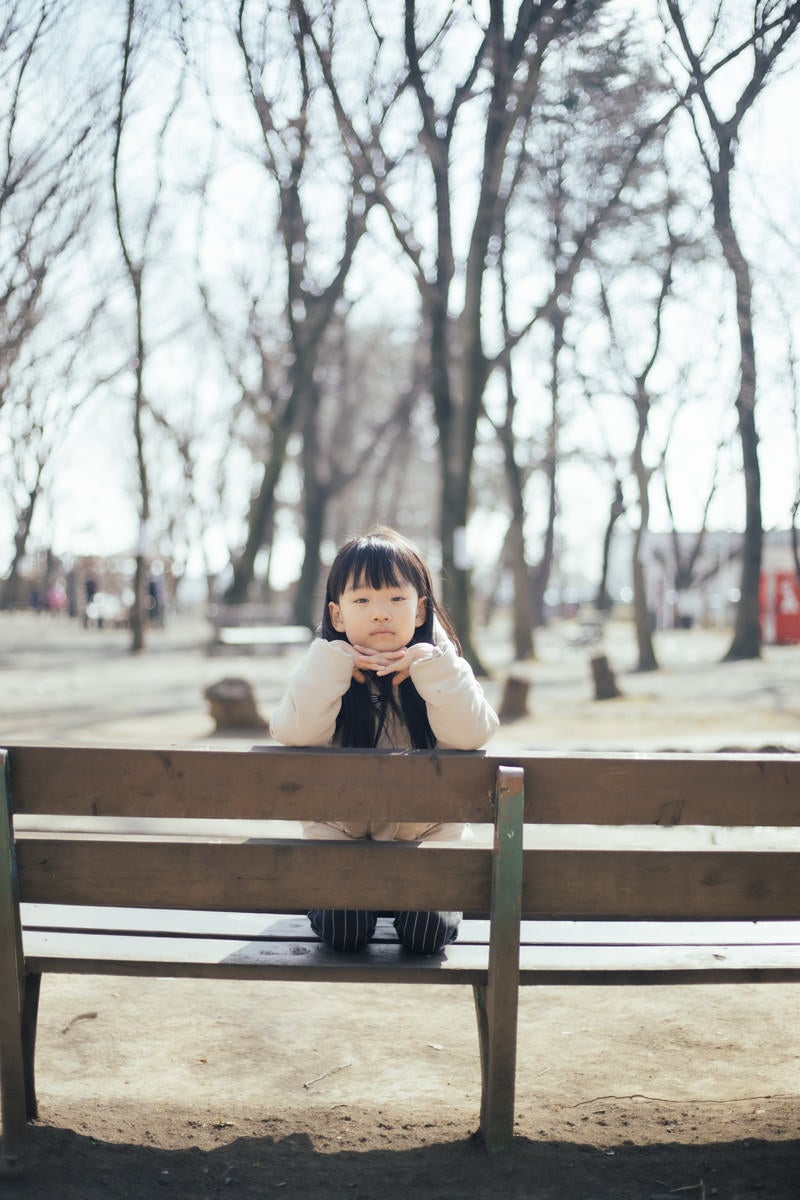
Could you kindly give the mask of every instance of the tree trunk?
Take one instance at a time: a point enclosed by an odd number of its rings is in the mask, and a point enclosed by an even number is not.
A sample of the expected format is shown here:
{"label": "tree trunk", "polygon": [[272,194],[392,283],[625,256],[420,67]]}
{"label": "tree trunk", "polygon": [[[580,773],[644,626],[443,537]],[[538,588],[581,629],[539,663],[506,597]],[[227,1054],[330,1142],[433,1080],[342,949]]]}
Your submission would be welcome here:
{"label": "tree trunk", "polygon": [[607,584],[610,561],[610,550],[614,527],[624,512],[624,504],[622,484],[620,480],[616,479],[613,499],[611,504],[603,542],[603,552],[601,574],[595,600],[595,607],[602,612],[610,612],[613,602],[608,590]]}
{"label": "tree trunk", "polygon": [[294,623],[314,630],[322,615],[319,595],[321,547],[330,492],[317,477],[317,429],[309,423],[305,432],[303,447],[304,470],[303,503],[303,525],[304,555],[294,603]]}
{"label": "tree trunk", "polygon": [[632,568],[633,574],[634,608],[635,626],[639,659],[637,669],[640,673],[657,670],[659,666],[653,646],[652,631],[652,615],[647,604],[645,571],[640,555],[643,530],[639,529],[635,537]]}
{"label": "tree trunk", "polygon": [[225,599],[229,604],[241,604],[246,602],[254,582],[256,559],[265,542],[268,532],[272,527],[275,508],[275,494],[285,462],[289,438],[291,434],[298,405],[297,387],[296,386],[272,430],[269,457],[263,468],[259,489],[252,502],[248,524],[247,536],[244,549],[233,565],[233,578],[226,592]]}
{"label": "tree trunk", "polygon": [[755,420],[757,376],[752,314],[752,285],[748,263],[740,247],[730,216],[730,169],[725,165],[713,179],[713,191],[715,228],[727,264],[735,279],[737,324],[740,350],[740,379],[736,405],[742,454],[745,495],[745,524],[741,584],[733,638],[724,661],[758,658],[761,653],[761,635],[759,615],[759,593],[763,546],[760,467],[758,455],[758,437]]}
{"label": "tree trunk", "polygon": [[597,655],[590,660],[595,692],[595,700],[600,701],[619,698],[622,694],[617,684],[614,672],[606,655]]}
{"label": "tree trunk", "polygon": [[533,606],[536,625],[545,624],[545,612],[544,595],[549,582],[554,554],[557,507],[558,431],[559,405],[559,357],[564,344],[564,314],[556,308],[550,318],[552,333],[551,350],[550,395],[551,407],[547,454],[544,466],[544,471],[548,487],[548,513],[542,554],[534,572],[534,587]]}
{"label": "tree trunk", "polygon": [[632,456],[632,468],[638,484],[640,515],[640,522],[634,538],[632,569],[633,580],[635,625],[639,658],[637,670],[641,672],[657,670],[659,665],[653,647],[651,614],[648,607],[645,570],[642,559],[643,545],[649,526],[649,474],[643,460],[643,448],[648,418],[649,404],[645,396],[640,395],[637,400],[638,428],[636,441]]}
{"label": "tree trunk", "polygon": [[37,499],[39,498],[42,468],[40,464],[34,487],[30,490],[27,503],[20,516],[14,538],[14,553],[10,567],[2,588],[2,608],[9,610],[19,607],[23,601],[22,588],[22,580],[20,574],[21,566],[25,555]]}
{"label": "tree trunk", "polygon": [[140,497],[140,529],[134,579],[134,597],[130,615],[131,642],[130,649],[132,653],[141,652],[145,647],[145,620],[148,574],[148,545],[150,509],[149,481],[145,453],[142,419],[145,400],[143,375],[145,356],[145,347],[143,329],[142,272],[140,268],[133,273],[136,320],[136,335],[137,349],[134,404],[134,430]]}
{"label": "tree trunk", "polygon": [[[525,512],[522,475],[514,454],[514,438],[511,422],[508,418],[498,432],[504,452],[505,470],[512,515],[505,542],[505,548],[513,579],[513,628],[514,658],[519,661],[533,658],[535,654],[533,635],[533,616],[529,572],[525,554],[524,525]],[[512,386],[507,374],[507,389]]]}
{"label": "tree trunk", "polygon": [[468,480],[451,466],[444,468],[440,522],[442,558],[442,596],[444,605],[452,620],[462,646],[463,653],[477,674],[487,674],[473,643],[472,629],[470,572],[466,554],[465,540],[468,517]]}

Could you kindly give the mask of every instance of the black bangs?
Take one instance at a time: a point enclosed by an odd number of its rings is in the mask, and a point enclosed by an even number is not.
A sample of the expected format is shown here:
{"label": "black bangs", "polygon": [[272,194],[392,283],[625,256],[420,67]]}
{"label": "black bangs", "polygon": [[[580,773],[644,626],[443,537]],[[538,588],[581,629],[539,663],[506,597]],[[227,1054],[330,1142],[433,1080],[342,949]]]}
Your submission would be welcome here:
{"label": "black bangs", "polygon": [[429,594],[425,579],[409,553],[402,547],[380,538],[363,538],[349,545],[341,553],[329,580],[330,598],[337,600],[348,587],[366,586],[377,589],[411,585],[421,597]]}
{"label": "black bangs", "polygon": [[344,587],[355,587],[365,586],[376,589],[396,587],[408,584],[414,585],[414,579],[401,569],[400,555],[384,545],[379,546],[374,544],[358,547],[354,551],[351,569]]}

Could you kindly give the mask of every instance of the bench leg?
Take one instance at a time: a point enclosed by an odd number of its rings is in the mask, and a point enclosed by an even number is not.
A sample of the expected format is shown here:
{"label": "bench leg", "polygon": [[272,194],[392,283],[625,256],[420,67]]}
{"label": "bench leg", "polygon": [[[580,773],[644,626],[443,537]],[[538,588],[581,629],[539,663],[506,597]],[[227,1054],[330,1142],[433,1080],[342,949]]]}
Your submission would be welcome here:
{"label": "bench leg", "polygon": [[481,1076],[481,1095],[480,1128],[481,1132],[485,1129],[486,1107],[486,1097],[489,1074],[488,1057],[489,1028],[486,1007],[486,986],[477,983],[472,985],[475,1007],[478,1035]]}
{"label": "bench leg", "polygon": [[20,1018],[14,1030],[4,1029],[0,1056],[0,1087],[2,1091],[2,1115],[3,1135],[0,1159],[0,1175],[17,1172],[19,1165],[19,1149],[27,1122],[37,1117],[34,1068],[35,1045],[41,974],[32,974],[25,977]]}
{"label": "bench leg", "polygon": [[477,1020],[481,1066],[482,1090],[480,1125],[481,1137],[488,1152],[492,1154],[509,1150],[513,1138],[515,1098],[516,1050],[516,993],[509,997],[511,1011],[504,1013],[492,1012],[492,999],[490,989],[483,985],[473,984]]}
{"label": "bench leg", "polygon": [[0,1053],[0,1090],[2,1094],[2,1123],[3,1127],[2,1150],[0,1157],[0,1173],[13,1171],[18,1165],[19,1149],[26,1123],[26,1092],[24,1056],[20,1026],[18,1021],[15,1029],[4,1028]]}
{"label": "bench leg", "polygon": [[38,1113],[38,1108],[35,1085],[35,1050],[41,978],[41,974],[26,974],[23,999],[22,1016],[22,1040],[23,1062],[26,1103],[26,1117],[28,1121],[36,1120]]}
{"label": "bench leg", "polygon": [[492,886],[489,958],[486,984],[473,984],[480,1045],[482,1080],[481,1133],[487,1152],[492,1153],[509,1150],[513,1138],[515,1090],[517,1023],[519,980],[519,947],[522,892],[524,790],[524,774],[520,768],[499,766],[495,795],[496,812]]}

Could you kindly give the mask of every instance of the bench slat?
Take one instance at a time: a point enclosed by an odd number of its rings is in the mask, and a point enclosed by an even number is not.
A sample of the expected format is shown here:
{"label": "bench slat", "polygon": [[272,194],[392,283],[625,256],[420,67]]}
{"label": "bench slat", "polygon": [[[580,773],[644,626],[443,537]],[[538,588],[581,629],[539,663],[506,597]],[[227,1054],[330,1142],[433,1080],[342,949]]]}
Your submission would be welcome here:
{"label": "bench slat", "polygon": [[46,931],[27,931],[24,938],[29,971],[206,978],[243,978],[359,982],[392,982],[469,983],[485,980],[489,947],[469,945],[449,947],[440,955],[426,957],[406,954],[396,943],[373,943],[355,955],[329,950],[318,942],[245,940],[93,935]]}
{"label": "bench slat", "polygon": [[619,918],[741,919],[800,918],[800,874],[796,852],[754,853],[731,850],[678,852],[594,850],[532,851],[524,853],[523,916],[528,919],[544,916],[578,919],[582,917]]}
{"label": "bench slat", "polygon": [[10,750],[14,813],[206,819],[363,820],[367,811],[375,822],[406,820],[493,822],[492,800],[497,766],[479,754],[453,752],[419,753],[331,750],[295,750],[266,746],[255,752],[204,750],[153,750],[93,747],[19,747]]}
{"label": "bench slat", "polygon": [[[492,821],[491,799],[498,764],[521,765],[525,771],[525,821],[531,823],[606,824],[800,826],[800,755],[624,755],[535,753],[522,758],[457,752],[416,753],[258,748],[259,752],[22,746],[10,748],[15,812],[113,816],[270,819],[360,819],[368,811],[374,820],[439,820]],[[320,770],[319,755],[326,755],[325,770]]]}
{"label": "bench slat", "polygon": [[[623,824],[765,826],[800,826],[800,755],[692,754],[602,754],[580,753],[567,756],[543,754],[530,755],[519,761],[525,766],[526,822],[619,825]],[[501,760],[510,765],[517,761],[504,755]]]}
{"label": "bench slat", "polygon": [[[22,837],[16,842],[22,901],[129,906],[135,896],[138,906],[238,911],[301,910],[311,907],[347,907],[383,910],[439,908],[481,913],[489,910],[491,854],[483,847],[405,846],[394,843],[348,843],[299,841],[238,844],[171,841],[165,844],[107,839]],[[571,850],[525,851],[523,914],[526,919],[545,917],[768,919],[800,917],[800,874],[797,854],[724,851],[650,852]]]}
{"label": "bench slat", "polygon": [[20,898],[23,902],[202,909],[232,911],[296,911],[314,907],[340,907],[401,910],[437,908],[489,912],[491,850],[473,846],[466,851],[434,844],[419,846],[373,842],[271,841],[244,844],[172,840],[164,844],[128,840],[31,837],[17,840]]}
{"label": "bench slat", "polygon": [[[276,913],[240,913],[23,904],[21,910],[25,930],[120,933],[142,933],[149,936],[172,933],[182,936],[316,940],[305,916]],[[785,920],[761,921],[625,921],[576,921],[543,920],[521,922],[520,944],[557,945],[783,945],[800,944],[800,921]],[[488,943],[489,921],[484,919],[464,919],[459,930],[458,943]],[[384,925],[394,941],[390,920],[381,918],[375,936],[381,937]]]}
{"label": "bench slat", "polygon": [[[481,981],[488,966],[488,947],[454,943],[437,956],[419,959],[401,952],[396,945],[372,944],[359,954],[341,954],[305,941],[275,943],[260,941],[217,939],[125,937],[30,931],[25,934],[26,953],[30,969],[76,973],[160,975],[174,977],[350,980],[354,982],[382,981],[446,983]],[[784,978],[800,976],[800,945],[779,946],[767,945],[738,946],[723,943],[704,946],[522,946],[519,978],[523,985],[613,981],[603,976],[620,976],[616,982],[668,982],[676,976],[722,975],[721,982],[733,982],[738,975],[778,973]]]}

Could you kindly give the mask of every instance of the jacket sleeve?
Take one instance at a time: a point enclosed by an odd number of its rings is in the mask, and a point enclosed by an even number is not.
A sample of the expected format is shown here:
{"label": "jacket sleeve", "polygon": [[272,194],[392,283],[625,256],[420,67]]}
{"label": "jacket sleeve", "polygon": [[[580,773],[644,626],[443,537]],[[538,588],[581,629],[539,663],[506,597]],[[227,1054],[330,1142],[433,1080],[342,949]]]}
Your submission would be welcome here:
{"label": "jacket sleeve", "polygon": [[312,643],[303,659],[291,674],[286,692],[270,717],[270,735],[279,743],[289,746],[317,746],[330,744],[344,693],[348,690],[352,676],[353,662],[351,656],[334,642],[317,639]]}
{"label": "jacket sleeve", "polygon": [[414,662],[410,670],[411,679],[427,707],[428,718],[438,745],[442,748],[469,750],[479,749],[486,744],[498,728],[499,722],[497,715],[489,704],[468,662],[456,652],[451,642],[439,640],[431,654]]}

